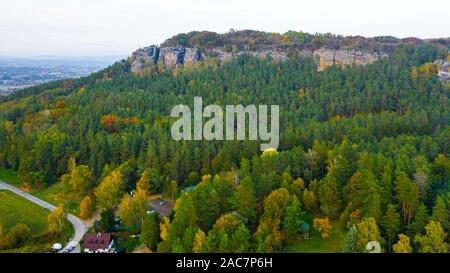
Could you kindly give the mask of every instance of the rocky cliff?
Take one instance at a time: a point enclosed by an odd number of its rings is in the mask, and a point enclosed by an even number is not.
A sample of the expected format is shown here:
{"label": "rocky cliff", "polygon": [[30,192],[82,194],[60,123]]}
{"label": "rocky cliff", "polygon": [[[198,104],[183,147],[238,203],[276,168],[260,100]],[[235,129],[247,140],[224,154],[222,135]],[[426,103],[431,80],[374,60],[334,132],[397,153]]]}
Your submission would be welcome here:
{"label": "rocky cliff", "polygon": [[439,69],[438,74],[437,74],[441,81],[449,83],[450,81],[450,55],[448,55],[446,60],[437,60],[435,63],[439,65]]}
{"label": "rocky cliff", "polygon": [[363,65],[372,63],[380,59],[389,57],[387,53],[381,52],[380,53],[367,51],[355,50],[345,50],[341,49],[337,50],[323,49],[319,49],[313,53],[313,57],[318,57],[319,64],[318,65],[318,70],[320,71],[330,66],[337,65]]}
{"label": "rocky cliff", "polygon": [[[225,61],[239,55],[246,54],[262,58],[268,56],[278,61],[282,61],[288,58],[287,51],[279,48],[266,49],[253,51],[239,51],[234,53],[225,51],[220,48],[214,48],[203,54],[201,54],[199,49],[195,48],[177,47],[159,47],[155,45],[143,48],[136,51],[132,54],[131,65],[131,71],[136,74],[141,73],[146,63],[157,65],[163,65],[170,68],[189,63],[192,64],[204,59],[206,55],[217,58],[221,61]],[[342,49],[334,50],[323,48],[315,51],[307,50],[300,51],[301,55],[315,58],[318,62],[318,66],[319,72],[327,67],[335,65],[363,65],[371,63],[383,58],[387,58],[389,54],[382,52],[378,53],[376,52],[357,50],[346,50]]]}
{"label": "rocky cliff", "polygon": [[160,47],[154,45],[140,49],[132,53],[131,71],[136,74],[142,71],[146,63],[163,65],[170,68],[180,65],[190,63],[194,63],[202,59],[202,57],[198,49],[194,48],[174,47]]}

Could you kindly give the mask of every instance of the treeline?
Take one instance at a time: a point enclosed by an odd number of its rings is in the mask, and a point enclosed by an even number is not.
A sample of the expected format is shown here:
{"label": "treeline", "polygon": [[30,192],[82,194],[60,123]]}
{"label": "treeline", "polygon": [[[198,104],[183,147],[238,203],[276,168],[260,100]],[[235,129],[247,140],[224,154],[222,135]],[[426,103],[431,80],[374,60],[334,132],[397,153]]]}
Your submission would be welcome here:
{"label": "treeline", "polygon": [[[236,50],[243,51],[251,51],[277,48],[291,52],[296,50],[316,50],[322,47],[330,49],[342,49],[365,50],[379,52],[393,53],[398,45],[407,44],[418,46],[426,42],[417,38],[410,38],[400,39],[390,36],[382,36],[370,38],[359,36],[347,36],[337,35],[330,33],[318,33],[312,34],[300,31],[288,31],[284,33],[278,33],[248,30],[237,30],[231,29],[225,33],[219,33],[207,31],[194,31],[187,33],[183,33],[173,36],[162,43],[162,46],[176,47],[178,46],[198,48],[205,52],[215,48],[220,48],[227,52],[231,52]],[[449,43],[448,39],[430,39],[427,42],[443,48],[449,49]]]}

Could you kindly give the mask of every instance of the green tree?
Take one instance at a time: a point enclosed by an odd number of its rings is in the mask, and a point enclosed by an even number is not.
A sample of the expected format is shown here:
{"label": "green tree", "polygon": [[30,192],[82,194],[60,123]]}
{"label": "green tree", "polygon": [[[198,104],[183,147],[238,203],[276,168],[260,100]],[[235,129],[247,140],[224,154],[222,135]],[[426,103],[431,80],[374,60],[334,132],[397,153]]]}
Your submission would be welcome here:
{"label": "green tree", "polygon": [[408,226],[408,228],[412,233],[413,234],[419,234],[423,232],[426,225],[428,221],[428,213],[426,207],[423,203],[420,203],[420,204],[417,209],[415,214],[414,219]]}
{"label": "green tree", "polygon": [[378,191],[377,181],[375,177],[370,171],[366,170],[361,170],[363,171],[356,172],[350,179],[344,189],[347,201],[347,205],[345,211],[348,213],[359,209],[363,217],[373,217],[376,221],[380,219],[381,214],[381,210],[380,195]]}
{"label": "green tree", "polygon": [[397,198],[400,203],[403,219],[404,224],[410,223],[411,220],[416,207],[419,202],[419,190],[416,184],[409,179],[406,173],[400,172],[397,178]]}
{"label": "green tree", "polygon": [[303,192],[303,202],[305,209],[306,210],[310,212],[316,212],[318,209],[318,203],[317,198],[314,192],[307,189],[306,188]]}
{"label": "green tree", "polygon": [[248,252],[250,245],[250,235],[248,230],[240,219],[234,213],[230,213],[222,216],[217,220],[213,227],[208,234],[206,238],[205,244],[206,244],[205,248],[210,252],[238,253]]}
{"label": "green tree", "polygon": [[257,202],[253,184],[252,180],[248,177],[244,177],[236,189],[231,199],[231,202],[235,210],[243,217],[247,219],[250,224],[254,224],[256,220],[257,206]]}
{"label": "green tree", "polygon": [[357,248],[358,252],[364,252],[368,243],[372,241],[375,241],[381,244],[382,244],[382,238],[377,224],[374,218],[372,217],[367,217],[369,218],[364,218],[361,222],[357,224],[358,235],[357,244]]}
{"label": "green tree", "polygon": [[337,182],[332,176],[328,176],[319,182],[319,193],[320,207],[322,211],[332,219],[336,219],[339,215],[342,209],[342,205],[341,194]]}
{"label": "green tree", "polygon": [[112,232],[114,228],[115,222],[115,218],[113,209],[109,208],[104,210],[100,213],[100,229],[104,232]]}
{"label": "green tree", "polygon": [[357,242],[358,236],[358,231],[355,225],[353,225],[347,233],[344,241],[344,245],[342,251],[344,253],[355,253],[356,251]]}
{"label": "green tree", "polygon": [[76,166],[75,158],[70,158],[68,165],[69,174],[69,182],[73,191],[81,195],[86,193],[93,187],[93,183],[94,179],[91,171],[88,166],[82,165]]}
{"label": "green tree", "polygon": [[153,213],[146,216],[143,223],[142,228],[141,236],[140,240],[142,244],[153,250],[155,250],[160,237],[159,220],[159,216],[155,213]]}
{"label": "green tree", "polygon": [[400,214],[399,214],[395,205],[389,204],[385,216],[383,217],[382,226],[388,238],[388,248],[389,252],[392,244],[392,241],[397,234],[400,228]]}
{"label": "green tree", "polygon": [[431,217],[431,219],[440,223],[445,228],[443,229],[448,229],[449,227],[449,213],[447,209],[446,202],[443,196],[438,196],[436,200],[436,204],[434,205],[433,210]]}
{"label": "green tree", "polygon": [[301,218],[301,210],[300,203],[295,195],[293,198],[292,202],[286,209],[286,213],[283,222],[283,230],[287,233],[289,237],[294,238],[299,235],[300,229],[300,228],[303,222]]}

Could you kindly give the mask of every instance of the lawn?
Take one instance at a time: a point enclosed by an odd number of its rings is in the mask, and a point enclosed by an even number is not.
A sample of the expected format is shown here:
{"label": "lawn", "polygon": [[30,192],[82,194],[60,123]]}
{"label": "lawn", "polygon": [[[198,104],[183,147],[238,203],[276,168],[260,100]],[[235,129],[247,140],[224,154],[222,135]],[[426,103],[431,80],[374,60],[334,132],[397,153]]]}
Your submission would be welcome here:
{"label": "lawn", "polygon": [[47,219],[49,211],[7,190],[0,190],[0,221],[7,233],[14,225],[21,223],[25,224],[31,229],[31,238],[24,244],[17,248],[2,250],[0,253],[5,252],[27,253],[32,252],[46,252],[50,250],[52,243],[57,242],[64,243],[65,245],[74,232],[72,226],[66,218],[63,232],[59,235],[51,235],[46,232],[47,228]]}
{"label": "lawn", "polygon": [[[30,193],[38,198],[58,206],[63,203],[66,211],[75,215],[78,215],[79,211],[79,204],[81,201],[81,197],[77,196],[67,193],[62,193],[61,187],[59,183],[51,185],[44,189],[30,192]],[[13,170],[0,168],[0,180],[7,183],[19,188],[22,188],[22,183]]]}
{"label": "lawn", "polygon": [[5,229],[8,230],[18,223],[23,223],[27,225],[32,231],[33,235],[41,233],[45,231],[47,223],[47,218],[49,211],[7,190],[0,190],[0,221],[4,226]]}
{"label": "lawn", "polygon": [[287,247],[287,252],[296,253],[339,253],[342,249],[345,236],[346,233],[344,228],[340,223],[336,222],[332,222],[332,229],[329,236],[328,240],[323,240],[319,232],[314,229],[312,224],[313,220],[312,215],[306,215],[305,219],[310,225],[309,240],[299,240],[292,243]]}
{"label": "lawn", "polygon": [[0,180],[1,180],[12,185],[20,188],[21,184],[21,183],[16,174],[13,170],[0,168]]}
{"label": "lawn", "polygon": [[56,183],[42,190],[32,192],[30,193],[38,198],[53,204],[57,206],[63,204],[65,211],[74,215],[79,215],[79,205],[83,199],[81,197],[75,194],[69,192],[65,192],[61,187],[61,183]]}

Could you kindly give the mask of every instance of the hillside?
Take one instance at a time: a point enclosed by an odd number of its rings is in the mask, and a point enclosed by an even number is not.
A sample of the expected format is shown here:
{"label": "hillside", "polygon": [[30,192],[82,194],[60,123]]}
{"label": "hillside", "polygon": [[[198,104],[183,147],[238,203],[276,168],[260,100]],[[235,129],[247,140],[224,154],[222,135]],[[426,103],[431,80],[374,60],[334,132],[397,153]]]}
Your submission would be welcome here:
{"label": "hillside", "polygon": [[[282,252],[294,249],[304,249],[301,228],[304,223],[321,230],[313,233],[311,240],[321,240],[310,244],[314,251],[335,251],[348,244],[348,233],[354,225],[360,232],[352,251],[363,252],[368,241],[379,241],[384,252],[392,252],[400,234],[406,235],[413,252],[428,252],[427,230],[435,229],[445,239],[432,246],[432,252],[448,252],[450,180],[450,86],[443,75],[448,72],[449,39],[418,40],[389,37],[365,38],[291,32],[281,34],[252,31],[230,31],[229,33],[193,32],[172,37],[160,45],[136,50],[130,57],[87,77],[43,84],[0,98],[0,168],[16,170],[25,190],[34,191],[50,188],[67,197],[67,204],[90,202],[95,204],[85,211],[89,216],[94,210],[118,212],[124,227],[137,227],[142,236],[141,243],[158,252]],[[178,104],[193,105],[194,97],[203,97],[203,105],[280,105],[280,144],[277,151],[260,153],[260,141],[174,141],[171,136],[171,126],[175,120],[170,115],[172,107]],[[147,216],[147,196],[160,193],[174,208],[174,212],[163,218]],[[327,246],[327,220],[332,226],[333,245]],[[197,187],[185,194],[185,188],[193,185]]]}

